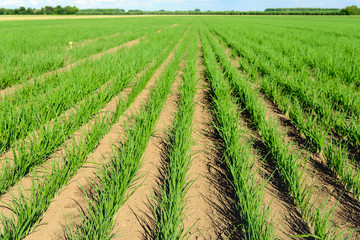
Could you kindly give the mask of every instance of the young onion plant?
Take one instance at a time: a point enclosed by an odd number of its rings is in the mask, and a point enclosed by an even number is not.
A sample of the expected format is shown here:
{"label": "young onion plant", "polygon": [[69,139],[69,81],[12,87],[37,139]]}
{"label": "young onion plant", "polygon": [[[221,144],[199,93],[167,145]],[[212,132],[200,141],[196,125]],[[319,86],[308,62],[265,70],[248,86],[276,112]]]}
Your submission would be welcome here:
{"label": "young onion plant", "polygon": [[[329,211],[321,211],[322,214],[316,214],[318,211],[310,211],[314,206],[310,203],[311,195],[311,187],[307,188],[304,183],[306,177],[305,172],[305,168],[301,169],[303,162],[291,150],[291,145],[285,141],[282,133],[278,130],[279,126],[275,120],[266,120],[266,113],[259,99],[259,94],[253,89],[251,84],[241,75],[237,69],[233,67],[230,61],[222,50],[218,45],[212,44],[213,49],[228,81],[237,98],[242,102],[249,114],[252,121],[260,133],[265,145],[274,159],[281,177],[291,193],[297,205],[300,209],[305,219],[313,226],[314,236],[323,239],[332,239],[338,235],[332,227],[330,215],[333,210]],[[325,203],[319,208],[326,209],[326,203]],[[212,36],[206,34],[208,38]]]}
{"label": "young onion plant", "polygon": [[[168,49],[159,56],[154,53],[161,52],[168,43],[166,39],[171,41],[170,47],[176,43],[172,40],[178,35],[174,32],[173,34],[169,34],[169,38],[165,38],[155,35],[148,40],[145,45],[136,46],[125,53],[120,55],[124,57],[120,62],[122,67],[116,79],[113,79],[108,86],[101,91],[96,91],[96,93],[90,96],[78,106],[67,116],[57,118],[49,125],[42,125],[36,132],[32,134],[25,140],[17,142],[13,148],[13,158],[2,161],[0,177],[0,194],[5,193],[8,188],[12,186],[22,177],[29,173],[33,167],[43,162],[52,153],[65,142],[65,140],[81,126],[85,123],[107,103],[120,92],[129,85],[136,73],[146,66],[149,62],[153,62],[152,67],[145,72],[147,80],[169,53],[170,49]],[[135,84],[134,86],[139,90],[145,86],[146,82],[140,81],[141,85]],[[164,40],[155,45],[151,42],[160,38]],[[133,90],[132,94],[138,92]],[[118,110],[118,115],[122,112]]]}
{"label": "young onion plant", "polygon": [[[289,66],[289,62],[297,58],[282,59],[278,56],[280,50],[276,51],[272,50],[273,45],[267,41],[259,45],[257,41],[250,41],[241,35],[234,35],[234,33],[226,32],[216,29],[213,33],[219,36],[222,40],[241,56],[240,66],[253,78],[258,79],[261,75],[261,81],[265,78],[269,78],[271,84],[274,84],[279,91],[298,102],[309,120],[304,131],[307,138],[313,140],[315,149],[321,151],[324,147],[323,143],[330,128],[342,135],[343,139],[349,138],[345,142],[357,150],[359,150],[360,128],[360,124],[358,116],[360,112],[360,106],[358,90],[351,85],[341,85],[338,80],[334,80],[323,76],[323,71],[313,77],[313,71],[309,72],[306,66],[300,64],[295,67]],[[312,130],[312,122],[322,128],[323,133]]]}
{"label": "young onion plant", "polygon": [[[16,219],[11,218],[1,215],[0,220],[5,229],[1,239],[21,239],[31,232],[38,222],[55,195],[71,178],[83,164],[89,155],[96,147],[101,139],[109,130],[112,124],[116,123],[122,114],[133,102],[140,93],[154,72],[168,55],[175,42],[170,45],[170,49],[164,52],[160,56],[154,55],[158,59],[152,59],[155,61],[140,77],[140,78],[131,89],[127,99],[121,99],[117,103],[116,109],[111,112],[107,112],[104,116],[95,118],[93,123],[88,127],[88,131],[80,136],[77,141],[73,140],[69,145],[65,145],[65,154],[59,163],[51,166],[51,171],[47,174],[39,175],[35,173],[33,180],[32,187],[29,194],[21,194],[13,198],[11,204],[8,204],[8,208],[16,215]],[[109,90],[118,88],[120,91],[119,85],[113,85]],[[140,47],[139,50],[143,55],[146,52]],[[104,97],[100,98],[111,99],[110,96]],[[150,52],[156,50],[149,48]],[[175,37],[177,35],[172,35],[171,38]],[[164,40],[164,44],[169,42]],[[138,56],[133,53],[134,57]],[[96,105],[96,102],[91,102]]]}
{"label": "young onion plant", "polygon": [[[353,148],[358,149],[360,132],[357,121],[353,119],[346,120],[347,116],[337,111],[334,111],[332,105],[328,103],[322,98],[314,97],[309,97],[308,85],[301,83],[297,85],[303,88],[298,88],[294,86],[300,80],[292,81],[297,78],[287,79],[286,74],[278,69],[275,71],[271,71],[265,76],[261,76],[260,88],[265,93],[278,105],[281,110],[289,113],[290,120],[299,130],[304,135],[312,150],[323,154],[329,168],[336,173],[347,189],[355,194],[356,198],[360,196],[360,176],[356,162],[349,154],[348,148]],[[343,138],[339,143],[332,135],[328,135],[330,127],[342,134]],[[280,78],[287,82],[287,90],[284,90],[283,83],[278,82]],[[233,46],[237,49],[237,44]],[[311,112],[307,109],[313,109]]]}
{"label": "young onion plant", "polygon": [[[159,21],[156,19],[149,19],[145,22],[140,19],[132,18],[125,19],[81,19],[69,21],[63,20],[58,20],[46,21],[41,23],[36,21],[28,22],[18,22],[14,21],[5,23],[0,23],[0,35],[7,36],[0,39],[0,89],[24,82],[31,78],[36,78],[42,74],[52,71],[88,57],[115,47],[127,42],[152,33],[160,29],[163,29],[176,22],[181,23],[185,20],[177,20],[173,19],[165,21]],[[72,47],[68,44],[72,42]]]}
{"label": "young onion plant", "polygon": [[183,82],[180,88],[180,97],[178,110],[171,128],[169,132],[167,147],[167,160],[168,164],[164,167],[164,180],[163,184],[160,188],[159,196],[154,197],[154,212],[156,225],[156,229],[153,234],[155,239],[180,239],[188,229],[184,229],[184,211],[186,204],[185,195],[191,183],[187,179],[186,175],[190,166],[192,141],[191,137],[192,131],[192,125],[194,110],[194,98],[196,91],[196,78],[195,80],[197,50],[196,46],[197,40],[193,31],[190,46],[187,50],[187,56],[186,65],[183,76]]}
{"label": "young onion plant", "polygon": [[254,161],[251,157],[251,145],[245,141],[241,141],[244,137],[245,133],[239,129],[238,121],[239,117],[236,106],[232,100],[230,94],[232,91],[229,85],[225,80],[223,75],[220,70],[213,52],[212,51],[208,41],[202,30],[201,37],[203,46],[204,58],[208,78],[213,93],[212,100],[217,121],[216,128],[224,142],[224,146],[225,162],[232,178],[233,185],[236,192],[236,201],[240,217],[243,222],[244,234],[245,239],[273,239],[274,236],[272,222],[269,218],[268,208],[263,206],[264,186],[258,183],[255,179],[252,171],[249,170],[254,168]]}
{"label": "young onion plant", "polygon": [[67,238],[72,239],[108,239],[112,237],[113,224],[115,215],[118,210],[126,200],[126,194],[141,164],[141,159],[157,121],[176,75],[176,70],[184,53],[186,44],[188,37],[185,37],[176,51],[175,55],[165,71],[161,76],[155,87],[151,90],[148,102],[141,108],[140,113],[134,116],[134,121],[131,127],[126,129],[128,138],[122,143],[120,148],[114,149],[110,164],[102,168],[98,175],[99,176],[91,186],[94,192],[93,196],[87,195],[88,199],[88,211],[82,214],[82,220],[80,225],[74,228],[70,225],[66,230]]}

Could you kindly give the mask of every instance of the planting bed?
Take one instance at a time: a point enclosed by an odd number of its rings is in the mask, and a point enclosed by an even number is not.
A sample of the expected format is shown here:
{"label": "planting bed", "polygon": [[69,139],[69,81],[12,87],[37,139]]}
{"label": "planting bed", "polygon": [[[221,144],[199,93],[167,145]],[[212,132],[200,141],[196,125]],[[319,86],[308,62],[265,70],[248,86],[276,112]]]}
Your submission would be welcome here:
{"label": "planting bed", "polygon": [[170,17],[41,20],[0,22],[0,86],[0,239],[313,239],[360,239],[360,217],[360,118],[360,19],[341,17],[289,17],[184,16]]}

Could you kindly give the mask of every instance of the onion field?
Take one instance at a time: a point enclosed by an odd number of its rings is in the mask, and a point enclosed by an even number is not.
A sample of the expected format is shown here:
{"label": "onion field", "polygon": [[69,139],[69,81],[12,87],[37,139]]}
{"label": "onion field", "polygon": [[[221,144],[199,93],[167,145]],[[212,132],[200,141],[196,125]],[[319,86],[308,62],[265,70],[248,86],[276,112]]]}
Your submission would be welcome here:
{"label": "onion field", "polygon": [[160,16],[154,17],[0,21],[0,239],[166,239],[252,239],[360,239],[360,17],[271,16]]}

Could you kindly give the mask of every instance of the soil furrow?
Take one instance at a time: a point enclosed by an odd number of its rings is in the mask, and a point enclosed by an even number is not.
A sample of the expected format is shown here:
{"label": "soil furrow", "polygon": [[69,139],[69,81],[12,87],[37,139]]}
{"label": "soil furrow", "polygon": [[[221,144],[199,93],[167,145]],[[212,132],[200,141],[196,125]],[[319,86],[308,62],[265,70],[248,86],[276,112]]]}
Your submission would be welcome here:
{"label": "soil furrow", "polygon": [[[310,229],[300,212],[285,185],[275,166],[275,160],[270,156],[262,139],[256,128],[250,118],[248,111],[243,107],[239,109],[241,118],[239,120],[240,128],[246,132],[246,141],[251,142],[253,147],[252,156],[255,160],[254,170],[258,172],[255,176],[256,180],[259,181],[259,185],[265,183],[263,203],[265,207],[269,208],[270,220],[272,220],[275,228],[275,236],[281,239],[293,239],[292,236],[301,235],[310,232]],[[239,66],[238,62],[239,58],[237,58],[232,61],[232,66]],[[229,57],[230,52],[228,49],[224,50]],[[269,120],[271,117],[268,113],[265,119]]]}
{"label": "soil furrow", "polygon": [[[194,127],[192,137],[195,143],[192,149],[193,154],[191,166],[188,172],[189,181],[194,181],[187,193],[186,216],[184,223],[185,231],[190,230],[188,234],[183,237],[189,237],[189,239],[214,239],[225,238],[234,229],[229,229],[229,225],[234,222],[232,211],[234,203],[230,197],[221,190],[224,185],[228,187],[229,183],[224,179],[220,180],[224,172],[219,165],[221,154],[218,149],[218,140],[212,125],[212,117],[210,113],[207,88],[208,90],[208,85],[204,79],[204,66],[201,59],[201,53],[200,51],[197,61],[197,68],[198,88],[194,99],[195,103],[195,107],[193,123]],[[199,39],[198,46],[199,52],[202,47]]]}
{"label": "soil furrow", "polygon": [[[101,36],[91,39],[87,39],[77,42],[73,42],[71,46],[69,42],[70,47],[66,47],[67,50],[71,49],[71,47],[83,47],[91,43],[99,40],[100,39],[108,39],[116,37],[120,35],[120,33],[118,32],[116,33],[111,35],[107,35]],[[124,35],[129,32],[126,32],[122,33]]]}
{"label": "soil furrow", "polygon": [[[127,97],[130,92],[131,86],[128,86],[121,91],[118,95],[114,97],[97,113],[91,118],[89,122],[82,126],[73,134],[75,137],[68,139],[63,145],[68,146],[72,143],[74,138],[77,143],[81,134],[89,130],[87,127],[94,123],[96,119],[100,119],[104,118],[108,114],[115,111],[116,107],[118,101],[123,99]],[[43,169],[47,169],[47,172],[49,172],[49,166],[53,163],[55,159],[61,159],[64,154],[64,147],[60,147],[55,153],[50,156],[48,161],[43,164],[45,166],[40,166],[37,168]],[[153,63],[151,63],[140,71],[133,79],[131,85],[133,86],[138,80],[148,69],[152,67]],[[67,121],[71,113],[76,113],[76,107],[73,107],[58,117],[64,117]],[[110,85],[113,79],[111,79],[94,92],[93,95],[96,96],[100,90],[101,91]],[[7,152],[4,156],[0,158],[0,161],[4,161],[9,159],[13,156],[14,152],[12,150]],[[54,122],[52,120],[46,127],[52,128]],[[77,104],[79,105],[83,104],[87,99],[87,97]],[[20,183],[26,190],[26,184],[24,185]],[[16,151],[15,153],[17,156],[18,154]],[[37,136],[35,131],[35,137]],[[27,139],[24,140],[27,141]],[[1,172],[1,166],[0,169]]]}
{"label": "soil furrow", "polygon": [[159,30],[157,31],[156,32],[156,33],[160,33],[164,30],[165,30],[169,28],[175,27],[179,24],[174,24],[172,25],[167,27]]}

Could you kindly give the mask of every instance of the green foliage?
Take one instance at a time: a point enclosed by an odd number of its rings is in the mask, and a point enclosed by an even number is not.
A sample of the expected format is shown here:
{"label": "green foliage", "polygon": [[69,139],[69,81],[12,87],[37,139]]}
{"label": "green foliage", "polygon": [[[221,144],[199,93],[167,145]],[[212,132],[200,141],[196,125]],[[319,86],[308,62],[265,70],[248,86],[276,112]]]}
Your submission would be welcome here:
{"label": "green foliage", "polygon": [[196,45],[197,39],[194,35],[194,29],[192,29],[192,39],[187,51],[188,56],[185,63],[185,67],[182,84],[180,88],[180,98],[178,110],[172,127],[169,131],[168,138],[168,151],[167,158],[169,163],[164,168],[164,181],[160,191],[160,197],[154,199],[154,213],[156,221],[156,230],[154,230],[154,239],[181,239],[183,234],[191,229],[184,229],[183,223],[186,206],[186,193],[191,183],[187,179],[187,172],[191,164],[191,149],[193,141],[191,138],[194,107],[194,97],[196,90],[196,84],[197,82],[195,78],[196,68],[195,69],[197,52]]}
{"label": "green foliage", "polygon": [[[231,46],[236,55],[241,56],[241,69],[253,79],[258,79],[260,87],[284,112],[288,112],[291,121],[305,137],[311,151],[319,153],[323,153],[328,165],[339,177],[347,188],[358,196],[360,187],[358,174],[354,174],[354,168],[358,169],[345,146],[359,151],[359,135],[360,123],[357,116],[359,111],[358,96],[357,88],[359,85],[358,74],[344,74],[348,71],[353,71],[357,66],[357,60],[353,61],[348,52],[343,53],[342,61],[346,61],[346,66],[342,64],[340,60],[334,62],[334,57],[341,53],[337,50],[349,47],[357,53],[357,48],[353,42],[357,36],[349,35],[336,48],[338,53],[329,50],[329,38],[337,39],[340,35],[332,36],[334,32],[327,32],[327,38],[319,37],[316,46],[313,41],[304,43],[294,42],[288,38],[284,41],[285,34],[280,39],[274,36],[272,31],[265,43],[263,35],[266,30],[261,27],[259,37],[255,37],[256,33],[253,28],[247,35],[245,28],[238,32],[235,28],[227,31],[216,28],[216,33],[220,36],[227,46]],[[332,131],[343,136],[341,139],[333,137]],[[308,57],[306,52],[309,45],[312,46]],[[336,66],[329,67],[330,60]],[[299,35],[304,32],[295,30]],[[319,55],[323,56],[316,59]]]}
{"label": "green foliage", "polygon": [[[209,36],[212,41],[212,45],[226,76],[236,94],[236,97],[245,105],[246,109],[249,113],[251,119],[260,133],[265,145],[275,161],[279,172],[285,184],[293,196],[295,202],[300,209],[304,218],[308,220],[313,229],[315,238],[324,239],[333,239],[341,235],[337,234],[332,228],[330,217],[332,211],[326,211],[326,202],[322,205],[314,212],[314,206],[310,201],[312,197],[312,188],[303,184],[306,177],[305,168],[301,167],[303,163],[292,150],[292,144],[286,142],[283,135],[279,130],[279,124],[273,119],[266,120],[266,110],[262,107],[263,103],[259,99],[260,94],[256,93],[249,82],[248,77],[243,76],[232,65],[226,55],[213,38]],[[228,45],[232,46],[236,44],[224,37],[224,41],[227,41]],[[269,71],[264,69],[264,74]]]}
{"label": "green foliage", "polygon": [[63,7],[59,5],[55,7],[47,6],[46,6],[40,9],[30,8],[25,9],[25,7],[21,7],[17,9],[10,9],[0,8],[0,15],[73,15],[80,11],[77,7],[73,6],[69,6]]}
{"label": "green foliage", "polygon": [[[0,216],[0,221],[5,230],[0,233],[0,239],[22,239],[36,227],[52,200],[77,172],[105,135],[142,91],[150,78],[173,49],[191,22],[192,27],[174,57],[151,90],[149,99],[141,108],[141,112],[133,117],[120,146],[112,151],[110,164],[100,167],[97,180],[92,186],[94,195],[88,197],[88,211],[83,212],[81,224],[76,228],[70,226],[65,230],[70,239],[108,239],[112,237],[114,217],[124,202],[142,161],[142,157],[179,68],[179,64],[187,48],[186,66],[180,91],[178,111],[168,133],[168,164],[165,168],[166,178],[159,198],[154,199],[155,228],[152,234],[159,239],[181,239],[187,231],[183,226],[187,203],[186,192],[191,183],[186,178],[191,159],[194,94],[196,90],[195,65],[197,39],[195,29],[199,29],[206,75],[210,90],[209,98],[214,119],[214,125],[220,137],[224,164],[234,191],[234,203],[242,225],[232,227],[240,229],[245,239],[275,239],[274,230],[267,206],[263,204],[264,186],[255,179],[257,157],[245,131],[239,127],[239,111],[246,111],[260,140],[264,143],[264,150],[274,161],[276,169],[302,216],[310,227],[310,232],[296,237],[312,237],[318,239],[340,239],[343,235],[332,220],[332,214],[336,206],[329,208],[327,200],[320,204],[314,198],[311,187],[303,183],[307,181],[305,163],[292,151],[295,143],[285,137],[278,120],[269,116],[262,99],[267,96],[285,115],[297,129],[303,144],[299,147],[323,158],[322,167],[338,178],[337,184],[360,197],[360,175],[357,160],[360,149],[360,76],[359,31],[358,18],[336,17],[250,17],[230,17],[203,17],[199,18],[171,17],[140,19],[101,19],[0,22],[0,87],[5,88],[35,78],[34,84],[24,84],[22,88],[0,99],[0,146],[2,158],[0,177],[0,194],[12,193],[13,188],[22,178],[34,175],[31,189],[27,193],[13,196],[12,202],[6,206],[16,215],[16,219]],[[100,59],[82,60],[96,53],[101,52],[146,35],[137,45],[107,54]],[[48,172],[37,171],[60,147],[65,151],[61,163],[52,165]],[[129,89],[127,97],[119,99],[114,110],[104,113],[101,108],[125,89]],[[36,78],[43,74],[78,60],[82,61],[70,70]],[[86,122],[91,126],[78,136],[80,140],[68,141]],[[44,8],[48,13],[64,14],[65,7]],[[21,7],[15,11],[22,14],[34,10]],[[203,14],[203,12],[189,11],[178,14]],[[10,151],[14,152],[9,158],[3,157]],[[145,72],[139,77],[135,77],[143,68]],[[74,42],[72,50],[68,45],[69,40]],[[168,14],[165,10],[153,14]],[[163,29],[175,23],[176,27]],[[148,12],[133,12],[141,15]],[[29,41],[33,36],[37,41]]]}
{"label": "green foliage", "polygon": [[[140,112],[134,115],[134,120],[131,128],[126,129],[128,137],[120,144],[120,148],[113,151],[111,164],[103,166],[98,174],[99,178],[92,186],[95,193],[93,196],[88,196],[88,203],[89,211],[86,213],[81,213],[82,217],[82,223],[75,229],[69,228],[66,230],[68,239],[108,239],[113,237],[112,231],[115,214],[121,206],[126,200],[125,195],[133,180],[141,164],[142,156],[146,148],[159,116],[176,75],[176,70],[183,56],[188,39],[188,36],[186,41],[184,40],[176,51],[174,57],[169,64],[158,80],[154,88],[151,89],[149,98],[146,104],[142,106]],[[138,88],[137,95],[142,91]],[[151,75],[148,75],[148,80]]]}
{"label": "green foliage", "polygon": [[336,8],[267,8],[266,10],[265,8],[265,12],[290,12],[294,11],[299,12],[303,11],[304,12],[312,12],[314,11],[319,12],[324,11],[328,12],[333,11],[340,11],[340,9]]}
{"label": "green foliage", "polygon": [[[211,47],[206,35],[201,30],[201,37],[203,48],[206,70],[213,94],[212,101],[214,108],[214,113],[217,119],[215,126],[224,142],[225,146],[224,152],[226,165],[232,178],[232,182],[236,192],[236,206],[241,219],[244,223],[243,228],[245,239],[273,239],[273,227],[269,217],[267,208],[263,206],[263,202],[264,186],[260,184],[256,181],[252,171],[248,170],[254,168],[254,161],[251,156],[250,144],[244,138],[245,132],[241,131],[238,126],[238,118],[237,107],[233,102],[229,93],[233,91],[225,79],[217,63],[216,55],[212,52]],[[259,115],[263,114],[263,108],[255,102],[251,103],[247,102],[247,108]],[[259,121],[264,121],[261,115]],[[296,166],[294,160],[291,165]]]}
{"label": "green foliage", "polygon": [[360,9],[355,5],[351,5],[353,6],[348,6],[343,9],[341,9],[341,13],[347,15],[359,15],[360,13]]}
{"label": "green foliage", "polygon": [[123,9],[119,9],[115,8],[117,9],[80,9],[79,14],[102,14],[106,15],[107,14],[112,14],[123,13],[126,11]]}
{"label": "green foliage", "polygon": [[[0,35],[4,36],[0,41],[0,89],[11,86],[18,83],[25,82],[32,78],[37,78],[42,74],[68,65],[97,53],[105,51],[111,48],[119,46],[123,43],[145,35],[167,26],[169,22],[160,22],[154,19],[150,19],[145,25],[141,19],[116,19],[109,21],[105,19],[88,19],[79,21],[57,20],[46,22],[46,26],[43,25],[44,22],[24,22],[20,21],[0,22]],[[19,27],[19,31],[8,31],[15,27]],[[172,19],[170,25],[178,20]],[[28,40],[36,37],[36,41],[30,41]],[[43,80],[44,76],[38,80],[39,81]],[[74,44],[70,47],[69,42]],[[54,31],[49,31],[50,27]]]}
{"label": "green foliage", "polygon": [[137,9],[136,9],[129,9],[128,12],[131,13],[140,13],[144,11]]}
{"label": "green foliage", "polygon": [[[124,49],[119,53],[113,53],[107,59],[119,63],[121,67],[115,67],[116,78],[111,79],[103,90],[94,92],[89,98],[84,98],[84,102],[77,107],[76,111],[65,118],[56,119],[51,128],[46,125],[27,141],[20,142],[15,149],[17,154],[12,165],[10,159],[3,166],[0,179],[1,193],[2,195],[8,187],[13,185],[21,178],[43,163],[60,147],[65,148],[65,155],[62,155],[64,164],[54,164],[49,172],[39,174],[33,180],[30,196],[21,195],[14,197],[12,201],[13,205],[9,206],[20,221],[0,215],[0,222],[6,227],[6,231],[0,237],[2,239],[20,239],[26,236],[35,226],[57,192],[64,186],[83,164],[87,157],[98,145],[101,139],[110,129],[111,125],[116,123],[123,112],[127,109],[142,90],[154,71],[169,53],[169,49],[159,56],[157,53],[163,50],[176,35],[170,33],[166,38],[154,33],[150,40],[144,41],[130,49]],[[102,114],[100,109],[129,85],[134,85],[128,97],[117,102],[116,109]],[[63,144],[66,139],[73,136],[72,134],[91,119],[90,124],[77,140],[72,139],[71,143]],[[149,67],[141,79],[135,78],[136,73],[145,67]],[[101,61],[96,61],[97,67],[102,68]],[[103,59],[106,65],[115,66]],[[159,43],[154,45],[152,41]],[[129,80],[135,80],[131,84]],[[152,62],[151,66],[146,66]]]}

